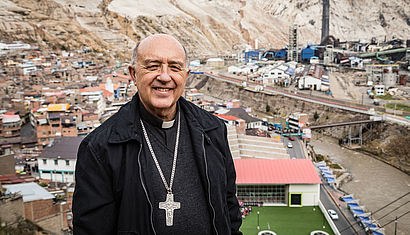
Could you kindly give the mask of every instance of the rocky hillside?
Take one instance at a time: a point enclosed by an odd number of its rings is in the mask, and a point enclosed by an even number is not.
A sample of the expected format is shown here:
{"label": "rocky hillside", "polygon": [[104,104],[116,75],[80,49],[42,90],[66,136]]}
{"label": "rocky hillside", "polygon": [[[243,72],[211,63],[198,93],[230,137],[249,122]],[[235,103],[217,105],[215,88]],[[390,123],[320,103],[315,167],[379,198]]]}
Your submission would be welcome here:
{"label": "rocky hillside", "polygon": [[[240,48],[244,48],[248,45],[254,46],[257,39],[259,47],[268,48],[281,48],[287,44],[289,25],[296,24],[300,27],[300,44],[320,42],[320,35],[322,2],[318,0],[301,0],[285,1],[263,0],[102,0],[88,1],[84,0],[0,0],[0,35],[2,40],[18,40],[39,45],[43,47],[75,49],[82,46],[88,46],[100,51],[110,50],[112,56],[128,56],[136,40],[154,33],[169,33],[177,37],[186,45],[192,56],[214,56],[218,54],[230,54]],[[348,0],[330,0],[330,34],[342,40],[368,40],[374,35],[380,40],[395,38],[408,39],[410,26],[410,5],[407,0],[364,0],[360,1]]]}

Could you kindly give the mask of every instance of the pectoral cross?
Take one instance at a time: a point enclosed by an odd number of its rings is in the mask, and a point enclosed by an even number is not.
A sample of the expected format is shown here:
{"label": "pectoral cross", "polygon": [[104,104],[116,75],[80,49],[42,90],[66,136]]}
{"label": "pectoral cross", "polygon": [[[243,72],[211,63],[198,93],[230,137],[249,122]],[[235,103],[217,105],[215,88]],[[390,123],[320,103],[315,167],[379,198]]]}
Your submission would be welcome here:
{"label": "pectoral cross", "polygon": [[174,210],[176,209],[180,209],[180,202],[174,202],[174,196],[173,194],[169,192],[167,195],[166,200],[165,202],[159,202],[159,209],[163,209],[165,210],[166,218],[166,226],[173,226],[173,218]]}

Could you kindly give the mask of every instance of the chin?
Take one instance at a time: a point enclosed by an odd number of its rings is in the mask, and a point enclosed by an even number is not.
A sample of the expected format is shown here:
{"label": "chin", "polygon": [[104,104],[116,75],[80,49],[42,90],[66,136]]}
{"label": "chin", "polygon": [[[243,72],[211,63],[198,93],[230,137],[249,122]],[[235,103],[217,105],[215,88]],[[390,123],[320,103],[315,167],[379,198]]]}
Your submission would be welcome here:
{"label": "chin", "polygon": [[175,102],[171,101],[154,101],[153,100],[152,105],[155,109],[160,109],[164,110],[172,108],[174,106]]}

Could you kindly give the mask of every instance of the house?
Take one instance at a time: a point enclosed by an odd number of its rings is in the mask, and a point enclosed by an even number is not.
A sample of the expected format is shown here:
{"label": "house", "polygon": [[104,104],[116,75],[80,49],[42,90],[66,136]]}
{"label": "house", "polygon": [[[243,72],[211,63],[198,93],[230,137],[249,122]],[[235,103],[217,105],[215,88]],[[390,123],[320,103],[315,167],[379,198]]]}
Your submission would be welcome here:
{"label": "house", "polygon": [[7,192],[12,193],[18,193],[22,195],[23,199],[24,214],[24,218],[31,221],[46,230],[51,232],[55,234],[62,234],[63,232],[68,230],[67,215],[70,210],[69,205],[65,202],[61,202],[55,203],[54,200],[55,197],[49,192],[45,189],[35,183],[31,182],[32,183],[11,184],[2,186],[7,189]]}
{"label": "house", "polygon": [[53,146],[48,146],[43,150],[38,158],[39,177],[43,179],[47,179],[56,182],[75,182],[74,175],[77,155],[77,151],[80,144],[84,137],[79,136],[77,137],[63,137],[54,140]]}
{"label": "house", "polygon": [[263,121],[257,118],[255,118],[251,116],[242,108],[231,108],[226,114],[227,116],[231,116],[244,120],[246,124],[246,129],[255,128],[263,130],[267,130],[267,127],[263,125]]}
{"label": "house", "polygon": [[305,89],[314,90],[321,90],[322,83],[321,79],[316,78],[312,76],[306,75],[308,76],[306,76],[299,78],[298,84],[298,88],[301,90]]}
{"label": "house", "polygon": [[73,136],[77,135],[76,128],[75,130],[77,116],[74,114],[70,114],[71,110],[69,104],[50,104],[46,107],[44,107],[37,109],[32,109],[30,114],[30,118],[31,124],[35,127],[36,131],[37,139],[38,144],[45,146],[51,142],[55,138],[63,136]]}
{"label": "house", "polygon": [[285,86],[289,85],[290,81],[290,77],[289,73],[293,72],[291,71],[287,72],[289,68],[289,67],[284,64],[281,64],[275,67],[268,67],[263,75],[263,84],[266,85],[271,85],[282,84]]}
{"label": "house", "polygon": [[245,129],[246,125],[245,121],[237,117],[232,116],[223,114],[215,114],[215,116],[216,116],[222,120],[228,125],[230,126],[234,126],[236,128],[236,132],[239,133],[243,134],[245,133]]}
{"label": "house", "polygon": [[297,113],[292,113],[288,118],[287,120],[288,126],[290,129],[296,132],[303,127],[305,127],[309,123],[308,119],[308,115],[304,113],[300,113],[296,112]]}
{"label": "house", "polygon": [[234,159],[234,163],[237,176],[236,180],[237,188],[237,196],[238,200],[246,205],[256,205],[260,204],[266,206],[288,206],[292,207],[315,206],[319,205],[320,193],[320,187],[321,181],[311,159]]}
{"label": "house", "polygon": [[106,91],[106,94],[101,90],[99,88],[93,89],[87,88],[83,88],[85,89],[80,89],[81,100],[80,103],[82,103],[91,108],[97,113],[99,118],[102,116],[106,107],[105,97],[109,96],[111,94],[107,94],[111,92]]}
{"label": "house", "polygon": [[29,75],[29,74],[37,71],[37,67],[31,62],[26,63],[18,66],[22,69],[21,70],[22,74],[25,75]]}
{"label": "house", "polygon": [[19,115],[5,113],[7,114],[0,114],[0,137],[16,137],[20,136],[21,124],[21,119]]}

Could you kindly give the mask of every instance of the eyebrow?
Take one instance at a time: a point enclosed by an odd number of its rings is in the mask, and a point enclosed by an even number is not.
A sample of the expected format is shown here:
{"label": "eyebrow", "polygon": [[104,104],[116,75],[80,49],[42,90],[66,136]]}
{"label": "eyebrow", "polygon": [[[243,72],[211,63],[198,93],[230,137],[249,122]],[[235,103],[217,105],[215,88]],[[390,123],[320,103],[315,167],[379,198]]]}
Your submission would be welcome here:
{"label": "eyebrow", "polygon": [[[164,63],[160,60],[154,59],[146,59],[145,61],[144,59],[144,64],[157,63],[161,64]],[[177,64],[181,66],[184,66],[184,63],[182,61],[174,60],[169,60],[168,64]]]}

